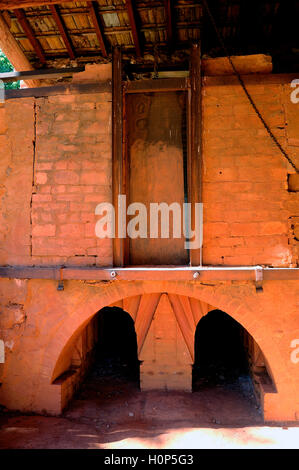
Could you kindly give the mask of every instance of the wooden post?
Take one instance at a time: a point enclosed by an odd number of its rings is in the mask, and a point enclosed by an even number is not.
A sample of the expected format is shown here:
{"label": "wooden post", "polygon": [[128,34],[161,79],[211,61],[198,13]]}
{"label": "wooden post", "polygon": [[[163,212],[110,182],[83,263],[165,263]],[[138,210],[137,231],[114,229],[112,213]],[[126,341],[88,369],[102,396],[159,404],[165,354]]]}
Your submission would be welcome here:
{"label": "wooden post", "polygon": [[[0,39],[0,48],[4,53],[12,64],[16,71],[27,71],[34,70],[28,59],[26,57],[15,38],[13,36],[2,14],[0,12],[0,32],[1,30]],[[24,80],[28,87],[38,87],[40,84],[40,80]]]}
{"label": "wooden post", "polygon": [[119,234],[117,230],[118,226],[119,207],[118,206],[118,197],[123,191],[123,167],[122,162],[123,158],[122,145],[122,134],[123,130],[122,117],[122,103],[123,99],[122,94],[122,66],[121,51],[118,47],[113,50],[112,71],[112,134],[112,161],[113,169],[112,173],[113,177],[113,203],[115,210],[115,220],[116,224],[115,231],[115,237],[113,241],[113,266],[123,266],[124,262],[124,239],[119,237]]}
{"label": "wooden post", "polygon": [[[190,201],[192,205],[191,216],[191,227],[195,229],[195,208],[194,203],[202,203],[202,121],[201,72],[201,48],[199,43],[195,43],[192,47],[191,53],[190,82],[191,97],[190,98],[190,154],[189,163],[190,173]],[[194,249],[190,251],[190,265],[202,265],[202,249]]]}

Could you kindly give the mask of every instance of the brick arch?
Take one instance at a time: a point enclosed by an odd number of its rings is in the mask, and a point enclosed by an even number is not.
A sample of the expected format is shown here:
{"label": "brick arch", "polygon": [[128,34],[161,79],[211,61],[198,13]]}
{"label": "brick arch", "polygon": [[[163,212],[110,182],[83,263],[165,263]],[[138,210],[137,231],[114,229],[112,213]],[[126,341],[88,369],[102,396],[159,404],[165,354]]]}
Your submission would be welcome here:
{"label": "brick arch", "polygon": [[243,286],[244,292],[239,292],[239,296],[232,296],[230,291],[225,285],[213,286],[205,286],[194,283],[170,282],[158,282],[152,283],[146,282],[120,283],[116,281],[107,286],[94,288],[86,287],[87,291],[83,296],[84,304],[70,313],[46,346],[46,352],[41,370],[41,377],[45,380],[43,390],[55,377],[55,370],[60,359],[77,335],[100,309],[106,306],[113,305],[138,296],[166,293],[173,298],[179,296],[184,299],[195,299],[227,313],[241,324],[257,342],[265,357],[274,383],[276,383],[276,361],[279,365],[279,352],[275,347],[271,348],[263,322],[257,320],[254,308],[253,288],[247,284]]}

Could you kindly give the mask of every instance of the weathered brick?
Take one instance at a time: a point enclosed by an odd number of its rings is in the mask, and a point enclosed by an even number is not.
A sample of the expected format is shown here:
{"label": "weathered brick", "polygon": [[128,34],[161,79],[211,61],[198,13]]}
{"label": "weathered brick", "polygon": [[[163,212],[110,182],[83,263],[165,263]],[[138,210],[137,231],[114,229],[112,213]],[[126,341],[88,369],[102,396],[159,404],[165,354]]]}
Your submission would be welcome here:
{"label": "weathered brick", "polygon": [[84,238],[84,225],[82,224],[77,224],[71,223],[73,224],[61,224],[58,229],[59,230],[59,234],[61,237],[80,238]]}
{"label": "weathered brick", "polygon": [[35,176],[35,180],[36,184],[46,184],[47,182],[48,177],[46,173],[41,172],[37,172]]}
{"label": "weathered brick", "polygon": [[80,179],[78,174],[76,172],[67,170],[65,171],[58,171],[54,173],[54,181],[58,184],[65,184],[65,185],[69,184],[73,185],[74,184],[78,184]]}
{"label": "weathered brick", "polygon": [[34,225],[32,231],[32,235],[38,237],[50,237],[55,236],[56,230],[56,226],[52,224],[48,224],[44,225]]}

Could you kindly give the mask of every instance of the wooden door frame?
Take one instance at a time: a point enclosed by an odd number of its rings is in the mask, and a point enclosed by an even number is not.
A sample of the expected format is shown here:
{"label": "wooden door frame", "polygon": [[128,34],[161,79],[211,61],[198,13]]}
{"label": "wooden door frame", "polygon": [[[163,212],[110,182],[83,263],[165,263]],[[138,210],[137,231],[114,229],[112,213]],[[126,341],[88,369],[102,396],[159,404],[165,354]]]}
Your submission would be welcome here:
{"label": "wooden door frame", "polygon": [[[113,167],[112,174],[112,181],[113,203],[115,210],[116,229],[120,211],[118,204],[118,194],[127,194],[129,173],[127,158],[126,125],[126,95],[134,93],[182,91],[187,91],[187,118],[188,140],[187,148],[188,184],[188,201],[192,203],[191,218],[191,226],[194,227],[194,203],[202,203],[202,149],[201,128],[202,124],[201,99],[201,61],[199,44],[194,44],[191,49],[190,64],[190,78],[153,79],[122,82],[122,67],[121,52],[119,48],[114,49],[113,53],[112,70],[113,79],[112,92],[112,163]],[[113,242],[113,266],[122,267],[128,264],[128,238],[121,238],[117,232]],[[190,250],[190,266],[202,266],[202,248]]]}

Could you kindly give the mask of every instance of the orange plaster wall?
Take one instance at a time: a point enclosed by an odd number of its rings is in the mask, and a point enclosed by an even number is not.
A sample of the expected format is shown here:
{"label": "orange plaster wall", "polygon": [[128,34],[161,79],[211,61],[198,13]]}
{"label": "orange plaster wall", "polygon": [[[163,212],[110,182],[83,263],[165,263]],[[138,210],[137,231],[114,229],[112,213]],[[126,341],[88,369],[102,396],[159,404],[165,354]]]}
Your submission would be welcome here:
{"label": "orange plaster wall", "polygon": [[[95,234],[95,224],[99,217],[94,214],[98,202],[111,202],[111,120],[111,92],[75,95],[59,95],[46,98],[9,100],[0,107],[0,188],[1,193],[0,264],[77,265],[108,266],[112,264],[112,245],[109,239],[99,240]],[[299,200],[298,192],[289,192],[287,181],[291,168],[270,139],[234,77],[204,77],[203,84],[203,143],[204,265],[248,265],[263,264],[277,266],[296,266],[298,262]],[[244,78],[250,92],[272,130],[298,166],[299,162],[298,140],[296,136],[299,132],[298,105],[291,102],[290,95],[293,90],[290,85],[293,75],[249,75]],[[107,79],[112,70],[106,67],[103,74],[99,74],[98,67],[93,67],[77,80]]]}
{"label": "orange plaster wall", "polygon": [[[111,241],[96,239],[94,232],[95,219],[94,212],[97,203],[111,199],[111,94],[75,95],[9,101],[0,107],[0,218],[0,265],[109,265],[112,261]],[[299,420],[299,365],[291,362],[291,341],[299,337],[298,309],[299,287],[296,281],[266,281],[263,294],[256,294],[254,284],[247,282],[212,282],[207,285],[196,282],[132,282],[92,283],[76,281],[67,282],[64,291],[58,293],[56,282],[43,280],[20,281],[1,279],[0,284],[0,337],[5,340],[6,362],[0,365],[0,403],[10,408],[36,412],[60,413],[64,401],[61,384],[52,385],[54,378],[68,368],[72,357],[70,345],[100,308],[132,296],[156,292],[167,292],[196,298],[226,312],[242,324],[262,349],[277,390],[277,394],[266,394],[264,398],[264,415],[267,420]],[[204,80],[203,113],[203,135],[204,263],[216,265],[242,265],[263,264],[277,266],[296,266],[298,262],[298,244],[295,233],[299,215],[298,192],[288,192],[287,175],[291,170],[274,146],[246,101],[239,87],[231,77],[209,77]],[[246,78],[249,88],[274,132],[298,164],[299,156],[296,135],[299,130],[298,114],[289,99],[291,76],[267,76]]]}
{"label": "orange plaster wall", "polygon": [[[57,385],[52,385],[54,371],[68,349],[68,345],[77,335],[99,309],[127,297],[155,292],[165,292],[197,298],[229,314],[243,325],[259,345],[265,357],[272,377],[278,393],[265,396],[265,420],[294,421],[299,419],[299,366],[291,361],[291,340],[299,338],[298,311],[299,288],[295,281],[268,281],[264,283],[264,293],[257,294],[253,283],[245,283],[217,282],[206,285],[196,282],[120,282],[91,284],[75,281],[68,281],[65,291],[59,292],[55,281],[23,281],[1,280],[1,313],[2,327],[1,334],[6,344],[6,363],[0,366],[0,402],[10,408],[42,412],[43,410],[55,414],[60,413],[62,400],[61,391]],[[3,323],[3,311],[7,317]]]}
{"label": "orange plaster wall", "polygon": [[[288,192],[287,176],[294,171],[274,144],[254,111],[235,77],[205,77],[203,93],[203,190],[204,214],[204,243],[203,260],[204,264],[219,265],[248,265],[263,264],[277,266],[296,266],[298,262],[298,244],[294,239],[294,230],[291,226],[297,221],[299,206],[299,193]],[[249,91],[272,131],[297,165],[299,165],[299,151],[298,142],[292,137],[299,132],[299,105],[291,102],[290,95],[293,89],[290,85],[294,77],[287,75],[274,75],[254,76],[243,77]]]}

